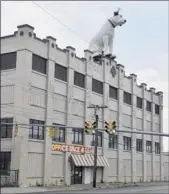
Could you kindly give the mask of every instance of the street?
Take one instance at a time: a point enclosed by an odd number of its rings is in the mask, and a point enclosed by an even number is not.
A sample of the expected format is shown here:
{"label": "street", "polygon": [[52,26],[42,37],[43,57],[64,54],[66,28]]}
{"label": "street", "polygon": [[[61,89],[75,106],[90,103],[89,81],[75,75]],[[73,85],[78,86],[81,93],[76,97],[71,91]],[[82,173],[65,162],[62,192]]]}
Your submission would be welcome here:
{"label": "street", "polygon": [[116,193],[125,193],[123,194],[130,193],[134,193],[138,194],[145,193],[159,193],[163,194],[164,193],[169,194],[169,185],[162,185],[158,186],[158,185],[156,186],[135,186],[123,188],[116,188],[110,189],[112,188],[106,189],[95,189],[87,190],[79,191],[81,190],[65,191],[52,191],[40,192],[36,192],[24,193],[27,194],[31,194],[35,193],[42,194],[77,194],[98,193],[106,194],[107,193],[111,194]]}

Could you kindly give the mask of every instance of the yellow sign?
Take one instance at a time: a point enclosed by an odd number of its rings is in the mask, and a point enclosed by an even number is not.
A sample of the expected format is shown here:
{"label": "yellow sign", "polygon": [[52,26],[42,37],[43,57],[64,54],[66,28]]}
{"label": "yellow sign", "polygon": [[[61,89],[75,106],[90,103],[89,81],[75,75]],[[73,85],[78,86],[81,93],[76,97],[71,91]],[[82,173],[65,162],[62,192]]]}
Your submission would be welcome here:
{"label": "yellow sign", "polygon": [[93,149],[89,147],[80,146],[68,145],[53,143],[52,144],[52,151],[68,152],[75,153],[93,153]]}

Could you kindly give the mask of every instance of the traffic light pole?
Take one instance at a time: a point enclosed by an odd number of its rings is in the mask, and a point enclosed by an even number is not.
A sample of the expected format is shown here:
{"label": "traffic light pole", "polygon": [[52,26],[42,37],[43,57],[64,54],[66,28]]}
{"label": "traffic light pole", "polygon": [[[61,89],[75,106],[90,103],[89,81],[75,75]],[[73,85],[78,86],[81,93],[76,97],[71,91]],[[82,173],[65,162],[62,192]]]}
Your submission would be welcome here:
{"label": "traffic light pole", "polygon": [[96,188],[97,170],[97,154],[98,138],[98,124],[99,116],[98,118],[97,110],[101,109],[108,108],[107,106],[102,106],[95,105],[87,107],[90,108],[94,108],[95,112],[95,117],[96,123],[95,134],[94,149],[94,160],[93,175],[93,188]]}

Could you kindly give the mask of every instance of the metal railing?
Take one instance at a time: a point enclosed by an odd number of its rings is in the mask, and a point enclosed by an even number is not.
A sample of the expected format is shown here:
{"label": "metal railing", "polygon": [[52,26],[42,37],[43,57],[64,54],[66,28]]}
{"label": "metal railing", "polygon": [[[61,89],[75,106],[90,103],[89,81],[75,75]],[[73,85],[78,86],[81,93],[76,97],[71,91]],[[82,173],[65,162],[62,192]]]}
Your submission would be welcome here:
{"label": "metal railing", "polygon": [[0,169],[0,175],[1,179],[0,186],[3,187],[18,187],[19,185],[19,170],[8,170]]}

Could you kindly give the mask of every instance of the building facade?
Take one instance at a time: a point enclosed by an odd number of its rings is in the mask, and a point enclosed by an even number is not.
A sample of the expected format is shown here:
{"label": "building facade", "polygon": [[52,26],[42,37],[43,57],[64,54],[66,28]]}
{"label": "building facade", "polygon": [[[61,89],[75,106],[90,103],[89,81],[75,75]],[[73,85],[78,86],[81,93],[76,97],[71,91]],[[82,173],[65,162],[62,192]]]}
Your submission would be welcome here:
{"label": "building facade", "polygon": [[[52,184],[87,184],[92,182],[92,175],[93,147],[95,139],[95,135],[86,135],[83,128],[85,121],[95,119],[93,109],[86,108],[91,104],[103,106],[105,105],[109,108],[98,111],[99,119],[99,127],[104,128],[104,121],[116,121],[118,125],[119,129],[134,130],[144,130],[158,132],[162,132],[163,126],[163,92],[156,92],[154,88],[147,89],[147,85],[144,83],[137,85],[137,77],[134,73],[129,76],[125,76],[124,66],[119,64],[114,60],[104,58],[100,64],[93,61],[92,54],[89,50],[84,50],[84,58],[77,58],[75,49],[69,46],[62,50],[56,45],[56,39],[50,36],[43,40],[37,38],[34,32],[34,28],[28,25],[21,25],[13,35],[1,37],[1,123],[13,123],[14,125],[3,124],[1,138],[1,169],[6,170],[12,169],[19,170],[19,185]],[[98,140],[98,157],[97,182],[148,181],[158,181],[169,180],[168,175],[168,163],[166,157],[162,154],[163,146],[162,138],[157,136],[151,136],[138,134],[122,133],[111,136],[104,131],[100,131]],[[59,128],[59,135],[55,138],[49,138],[47,128],[42,125],[56,125],[64,125]],[[63,128],[68,125],[71,128]],[[15,135],[17,126],[18,132]],[[38,124],[38,126],[33,126],[33,124]]]}

